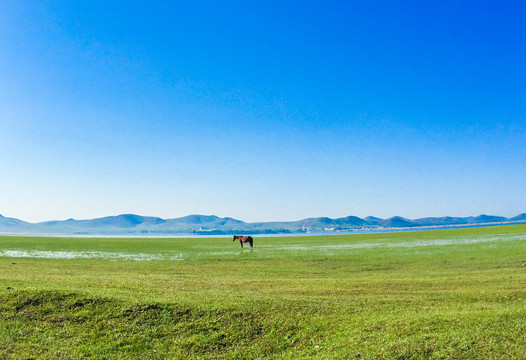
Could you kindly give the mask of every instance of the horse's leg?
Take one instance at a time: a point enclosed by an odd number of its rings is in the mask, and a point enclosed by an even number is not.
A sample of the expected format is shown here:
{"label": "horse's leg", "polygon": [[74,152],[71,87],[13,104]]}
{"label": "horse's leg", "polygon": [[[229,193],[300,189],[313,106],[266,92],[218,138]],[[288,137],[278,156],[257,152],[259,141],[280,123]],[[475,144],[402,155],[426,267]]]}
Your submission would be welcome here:
{"label": "horse's leg", "polygon": [[240,243],[242,249],[243,247],[243,243],[240,239]]}

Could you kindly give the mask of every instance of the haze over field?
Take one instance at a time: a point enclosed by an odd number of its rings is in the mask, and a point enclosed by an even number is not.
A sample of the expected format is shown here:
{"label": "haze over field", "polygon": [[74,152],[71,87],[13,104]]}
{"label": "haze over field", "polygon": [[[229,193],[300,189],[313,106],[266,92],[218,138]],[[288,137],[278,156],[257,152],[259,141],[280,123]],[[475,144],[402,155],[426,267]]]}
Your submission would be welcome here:
{"label": "haze over field", "polygon": [[0,167],[0,211],[8,216],[34,222],[66,218],[88,219],[113,214],[153,214],[168,219],[194,214],[216,214],[246,221],[286,221],[323,216],[339,218],[354,214],[362,218],[372,213],[384,219],[396,214],[410,218],[499,214],[508,218],[524,211],[526,174],[526,101],[525,2],[408,1],[404,2],[267,1],[258,3],[206,1],[154,3],[143,1],[0,1]]}

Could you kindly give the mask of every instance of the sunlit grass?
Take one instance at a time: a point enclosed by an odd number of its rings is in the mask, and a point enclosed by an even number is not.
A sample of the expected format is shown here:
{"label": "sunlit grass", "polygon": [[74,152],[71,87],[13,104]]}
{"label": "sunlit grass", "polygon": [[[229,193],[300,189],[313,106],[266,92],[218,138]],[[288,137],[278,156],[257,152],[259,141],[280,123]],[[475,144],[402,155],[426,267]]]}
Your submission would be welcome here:
{"label": "sunlit grass", "polygon": [[[40,357],[101,358],[157,357],[228,358],[351,358],[523,358],[526,349],[526,225],[505,226],[437,231],[353,235],[255,238],[255,247],[242,249],[229,238],[206,239],[118,239],[0,237],[0,298],[4,304],[0,311],[0,357],[20,358],[38,350]],[[85,254],[79,258],[54,258],[53,254]],[[18,251],[23,257],[7,257],[7,251]],[[122,339],[127,336],[135,339],[132,345]],[[57,338],[56,343],[42,340],[51,336]],[[91,304],[71,307],[70,302]],[[121,258],[114,254],[125,254],[136,257]]]}

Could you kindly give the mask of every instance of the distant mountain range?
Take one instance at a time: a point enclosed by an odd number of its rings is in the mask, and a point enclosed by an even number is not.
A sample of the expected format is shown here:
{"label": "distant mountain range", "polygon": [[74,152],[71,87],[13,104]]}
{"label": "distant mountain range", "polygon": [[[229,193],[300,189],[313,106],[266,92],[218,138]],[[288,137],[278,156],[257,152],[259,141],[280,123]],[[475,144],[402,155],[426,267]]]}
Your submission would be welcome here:
{"label": "distant mountain range", "polygon": [[37,223],[30,223],[14,218],[0,216],[0,233],[23,234],[99,235],[191,235],[199,235],[260,234],[331,232],[371,229],[379,229],[457,226],[482,224],[481,225],[508,223],[526,222],[526,212],[511,218],[487,215],[481,215],[474,217],[431,217],[412,220],[397,216],[385,219],[370,216],[363,218],[352,216],[334,219],[326,217],[310,218],[296,221],[282,222],[262,222],[248,223],[228,217],[222,218],[212,215],[191,215],[179,218],[169,219],[128,214],[85,220],[79,220],[71,219],[59,221],[49,221]]}

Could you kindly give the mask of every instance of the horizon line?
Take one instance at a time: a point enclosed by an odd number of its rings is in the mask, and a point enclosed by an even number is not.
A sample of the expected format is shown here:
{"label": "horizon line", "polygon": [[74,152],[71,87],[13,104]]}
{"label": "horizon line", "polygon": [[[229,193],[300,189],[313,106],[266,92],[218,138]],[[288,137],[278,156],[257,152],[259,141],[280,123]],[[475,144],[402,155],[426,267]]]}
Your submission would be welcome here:
{"label": "horizon line", "polygon": [[372,215],[368,215],[364,217],[360,217],[355,215],[350,215],[339,217],[317,216],[307,217],[295,220],[282,220],[260,221],[245,221],[233,217],[227,216],[222,217],[214,214],[209,215],[205,214],[192,214],[176,217],[171,217],[163,218],[158,216],[142,215],[131,213],[123,213],[116,215],[111,215],[81,219],[76,219],[71,217],[63,220],[55,219],[34,222],[23,220],[21,218],[6,216],[0,213],[0,217],[14,219],[31,224],[36,224],[56,221],[59,222],[71,220],[76,221],[87,221],[105,218],[124,216],[136,216],[146,218],[157,218],[163,220],[173,220],[193,216],[203,216],[237,220],[247,224],[260,223],[285,222],[293,222],[311,219],[327,218],[331,220],[335,220],[350,217],[355,217],[364,220],[365,218],[372,217],[382,220],[386,220],[396,218],[400,218],[413,221],[414,220],[433,218],[474,218],[482,216],[494,216],[509,219],[525,214],[526,212],[522,212],[514,216],[508,217],[501,215],[489,214],[483,213],[478,215],[460,216],[452,216],[448,215],[442,216],[429,216],[413,218],[410,218],[399,215],[395,215],[383,218]]}

